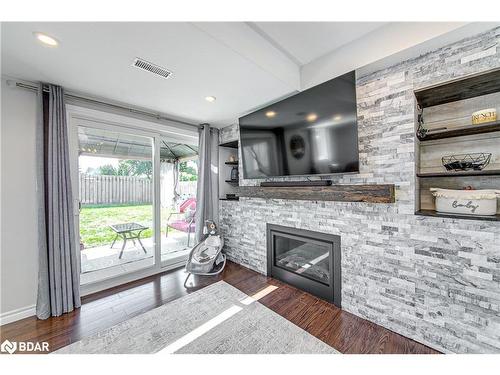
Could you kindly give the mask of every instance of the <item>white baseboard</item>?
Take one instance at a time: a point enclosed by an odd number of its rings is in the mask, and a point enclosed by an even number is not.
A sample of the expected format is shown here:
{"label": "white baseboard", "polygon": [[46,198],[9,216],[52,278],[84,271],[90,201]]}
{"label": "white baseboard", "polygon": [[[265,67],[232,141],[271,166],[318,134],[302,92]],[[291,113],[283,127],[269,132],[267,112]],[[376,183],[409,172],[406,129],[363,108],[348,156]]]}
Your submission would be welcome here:
{"label": "white baseboard", "polygon": [[0,314],[0,326],[20,320],[29,317],[34,316],[36,313],[36,306],[34,305],[30,305],[32,306],[29,306],[13,310]]}

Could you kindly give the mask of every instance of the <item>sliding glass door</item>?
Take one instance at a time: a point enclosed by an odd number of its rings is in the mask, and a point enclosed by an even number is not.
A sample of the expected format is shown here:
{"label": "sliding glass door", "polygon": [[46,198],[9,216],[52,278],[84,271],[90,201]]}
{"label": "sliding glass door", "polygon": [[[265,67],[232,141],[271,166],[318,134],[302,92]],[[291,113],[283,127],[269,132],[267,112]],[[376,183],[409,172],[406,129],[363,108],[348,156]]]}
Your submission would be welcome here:
{"label": "sliding glass door", "polygon": [[90,127],[78,126],[78,193],[80,205],[79,220],[79,230],[81,261],[81,283],[85,284],[153,266],[155,262],[154,227],[153,221],[154,209],[153,152],[154,138],[125,132]]}
{"label": "sliding glass door", "polygon": [[70,141],[73,157],[72,169],[77,210],[75,217],[77,241],[80,245],[81,281],[82,286],[93,286],[119,280],[128,281],[131,275],[152,273],[184,264],[190,250],[194,245],[197,172],[197,141],[194,137],[184,139],[169,135],[143,130],[138,130],[98,121],[78,119],[70,122]]}
{"label": "sliding glass door", "polygon": [[161,215],[161,263],[169,263],[184,258],[195,243],[194,233],[196,228],[195,216],[196,206],[196,192],[198,171],[197,164],[197,146],[173,141],[167,137],[160,137],[160,193]]}

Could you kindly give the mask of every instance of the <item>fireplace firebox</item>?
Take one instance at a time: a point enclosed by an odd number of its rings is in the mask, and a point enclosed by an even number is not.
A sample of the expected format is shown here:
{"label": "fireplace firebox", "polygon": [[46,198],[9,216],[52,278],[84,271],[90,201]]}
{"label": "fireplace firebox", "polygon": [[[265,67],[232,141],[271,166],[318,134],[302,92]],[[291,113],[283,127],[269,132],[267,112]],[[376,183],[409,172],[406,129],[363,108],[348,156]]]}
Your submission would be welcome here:
{"label": "fireplace firebox", "polygon": [[270,276],[308,292],[341,307],[341,259],[340,236],[299,229],[272,224],[267,224],[267,274]]}

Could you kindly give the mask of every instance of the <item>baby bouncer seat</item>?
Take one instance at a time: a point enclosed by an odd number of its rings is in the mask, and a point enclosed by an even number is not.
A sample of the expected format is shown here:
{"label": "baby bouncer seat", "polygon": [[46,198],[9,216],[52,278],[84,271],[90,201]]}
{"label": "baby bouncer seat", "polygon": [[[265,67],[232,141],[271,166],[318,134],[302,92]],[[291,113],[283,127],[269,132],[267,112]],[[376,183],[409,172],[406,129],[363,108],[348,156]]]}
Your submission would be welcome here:
{"label": "baby bouncer seat", "polygon": [[183,285],[186,287],[189,278],[191,274],[196,275],[202,275],[209,276],[216,275],[222,272],[226,263],[226,256],[222,252],[224,241],[221,235],[217,231],[217,227],[213,221],[207,220],[203,229],[203,233],[208,235],[206,239],[197,244],[191,251],[188,257],[185,269],[188,274]]}

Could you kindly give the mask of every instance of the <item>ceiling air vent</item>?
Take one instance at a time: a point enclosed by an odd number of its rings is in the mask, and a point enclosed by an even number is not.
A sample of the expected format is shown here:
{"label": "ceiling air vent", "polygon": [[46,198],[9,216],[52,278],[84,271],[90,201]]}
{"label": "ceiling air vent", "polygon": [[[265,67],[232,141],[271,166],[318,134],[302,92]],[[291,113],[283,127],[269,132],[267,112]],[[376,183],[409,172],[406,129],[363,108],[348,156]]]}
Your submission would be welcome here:
{"label": "ceiling air vent", "polygon": [[133,65],[133,66],[160,76],[164,78],[169,78],[172,73],[172,72],[162,67],[144,60],[140,58],[135,58]]}

